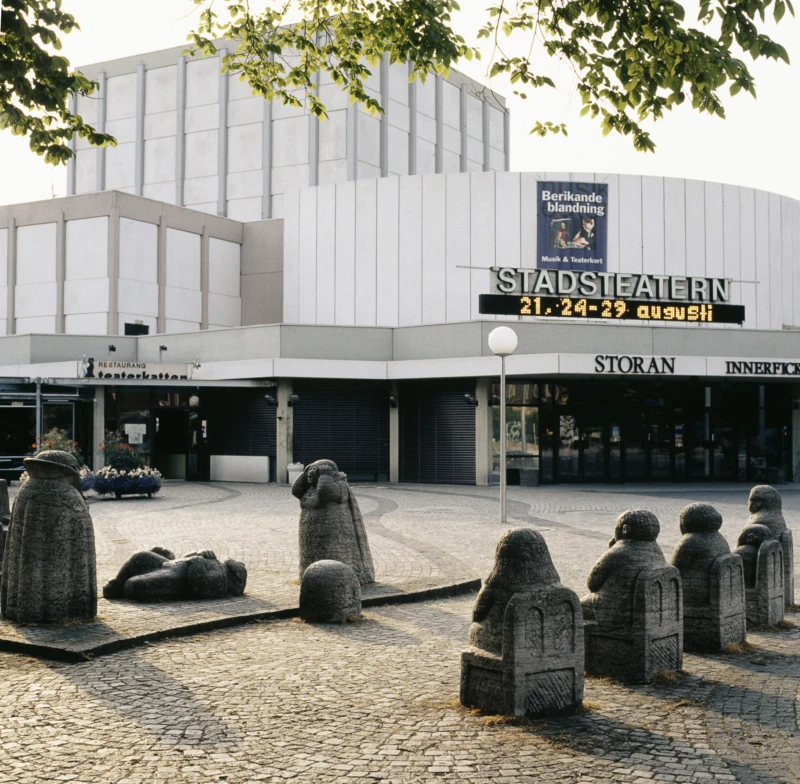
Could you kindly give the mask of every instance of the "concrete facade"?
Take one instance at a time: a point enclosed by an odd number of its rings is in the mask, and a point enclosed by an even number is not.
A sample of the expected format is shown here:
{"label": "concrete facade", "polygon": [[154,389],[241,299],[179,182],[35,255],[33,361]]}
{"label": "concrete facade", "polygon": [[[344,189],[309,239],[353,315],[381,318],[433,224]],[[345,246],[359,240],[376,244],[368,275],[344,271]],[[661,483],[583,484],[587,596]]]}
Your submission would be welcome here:
{"label": "concrete facade", "polygon": [[241,271],[242,224],[237,222],[114,191],[0,208],[0,334],[43,333],[97,335],[119,335],[125,333],[125,324],[148,325],[152,334],[235,326],[242,324]]}
{"label": "concrete facade", "polygon": [[[96,150],[80,139],[75,140],[76,159],[68,174],[68,195],[113,189],[247,222],[284,216],[286,192],[307,186],[411,174],[509,169],[505,126],[508,120],[503,98],[453,70],[447,78],[432,75],[424,82],[408,83],[409,66],[382,61],[366,82],[367,92],[381,103],[386,114],[374,117],[353,104],[339,86],[320,74],[319,92],[329,114],[322,122],[303,109],[274,104],[252,95],[249,85],[235,74],[220,74],[220,56],[186,58],[181,47],[83,67],[81,71],[101,85],[95,97],[77,97],[76,106],[81,115],[117,137],[118,147]],[[218,49],[225,51],[225,41],[218,41]]]}

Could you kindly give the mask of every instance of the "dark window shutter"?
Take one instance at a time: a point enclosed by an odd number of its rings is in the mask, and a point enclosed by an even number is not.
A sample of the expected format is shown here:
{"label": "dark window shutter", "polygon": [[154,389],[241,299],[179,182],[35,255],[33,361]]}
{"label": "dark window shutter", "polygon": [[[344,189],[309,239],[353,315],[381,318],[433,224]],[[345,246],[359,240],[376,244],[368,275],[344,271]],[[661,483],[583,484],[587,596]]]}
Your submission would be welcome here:
{"label": "dark window shutter", "polygon": [[274,390],[247,390],[232,389],[228,390],[215,390],[213,402],[208,414],[209,424],[209,450],[212,455],[267,456],[272,458],[276,457],[276,406],[267,403],[264,396],[269,391],[274,395]]}
{"label": "dark window shutter", "polygon": [[475,484],[475,407],[465,401],[465,394],[475,395],[474,381],[467,380],[455,383],[408,385],[400,388],[400,480],[406,482],[454,484]]}
{"label": "dark window shutter", "polygon": [[295,385],[293,390],[299,399],[293,411],[293,456],[295,461],[306,465],[319,459],[332,459],[351,481],[387,481],[389,468],[389,395],[386,387],[365,387],[340,386],[334,382],[327,386]]}

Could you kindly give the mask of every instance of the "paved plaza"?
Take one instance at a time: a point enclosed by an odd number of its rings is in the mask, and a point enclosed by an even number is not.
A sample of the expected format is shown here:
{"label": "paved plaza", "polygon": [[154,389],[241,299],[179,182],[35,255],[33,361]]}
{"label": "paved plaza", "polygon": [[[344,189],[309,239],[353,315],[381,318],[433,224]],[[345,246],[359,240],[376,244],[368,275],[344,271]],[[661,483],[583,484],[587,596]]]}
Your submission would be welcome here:
{"label": "paved plaza", "polygon": [[[800,614],[792,612],[786,629],[750,634],[747,649],[731,656],[685,656],[684,672],[675,682],[633,687],[587,678],[584,712],[549,722],[510,722],[480,715],[458,706],[460,654],[466,643],[473,595],[368,609],[362,622],[339,626],[313,626],[294,620],[269,621],[158,642],[75,665],[9,653],[0,653],[0,782],[335,782],[625,782],[800,782]],[[241,607],[289,607],[297,604],[297,502],[285,486],[168,483],[160,499],[91,500],[102,585],[133,551],[162,545],[178,553],[212,548],[220,558],[243,559],[249,570],[248,595],[240,606],[230,601],[144,608],[99,601],[99,620],[111,630],[144,628],[158,616],[169,622],[239,612]],[[356,485],[375,561],[379,591],[411,591],[487,576],[498,535],[496,490],[492,488]],[[617,513],[630,506],[651,509],[662,521],[660,543],[668,556],[678,539],[677,514],[690,501],[713,502],[726,519],[722,531],[732,544],[747,518],[747,487],[659,487],[510,488],[509,524],[532,526],[544,534],[563,582],[583,595],[587,571],[606,548]],[[787,523],[800,531],[800,493],[782,488]],[[39,630],[30,626],[21,633],[34,640]]]}

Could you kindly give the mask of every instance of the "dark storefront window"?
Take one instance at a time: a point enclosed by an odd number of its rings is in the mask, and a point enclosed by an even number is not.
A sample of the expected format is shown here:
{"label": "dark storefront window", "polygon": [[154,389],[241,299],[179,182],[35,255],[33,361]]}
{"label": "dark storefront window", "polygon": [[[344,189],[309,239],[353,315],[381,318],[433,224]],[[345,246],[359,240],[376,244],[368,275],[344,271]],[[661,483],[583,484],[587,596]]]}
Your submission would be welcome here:
{"label": "dark storefront window", "polygon": [[[791,477],[791,394],[789,385],[716,382],[709,385],[695,378],[682,381],[574,380],[564,383],[515,379],[508,385],[507,426],[508,478],[513,484],[516,469],[521,461],[538,466],[542,483],[624,481],[628,482],[701,481],[783,481]],[[499,386],[495,384],[493,445],[495,454],[494,481],[499,479]],[[520,439],[522,415],[538,422],[538,435],[523,443]]]}

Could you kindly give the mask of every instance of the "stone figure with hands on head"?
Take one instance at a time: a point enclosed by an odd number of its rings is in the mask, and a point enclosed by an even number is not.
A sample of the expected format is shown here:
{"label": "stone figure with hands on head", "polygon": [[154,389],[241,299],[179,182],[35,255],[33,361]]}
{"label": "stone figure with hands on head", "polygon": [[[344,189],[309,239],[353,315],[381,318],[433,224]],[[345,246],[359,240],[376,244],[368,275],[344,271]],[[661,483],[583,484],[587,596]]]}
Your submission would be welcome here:
{"label": "stone figure with hands on head", "polygon": [[362,515],[356,499],[348,484],[346,474],[339,471],[335,462],[323,459],[309,464],[291,486],[292,494],[299,499],[301,510],[299,528],[300,578],[312,563],[322,560],[332,560],[341,562],[352,568],[362,585],[374,582],[375,574],[373,562]]}

